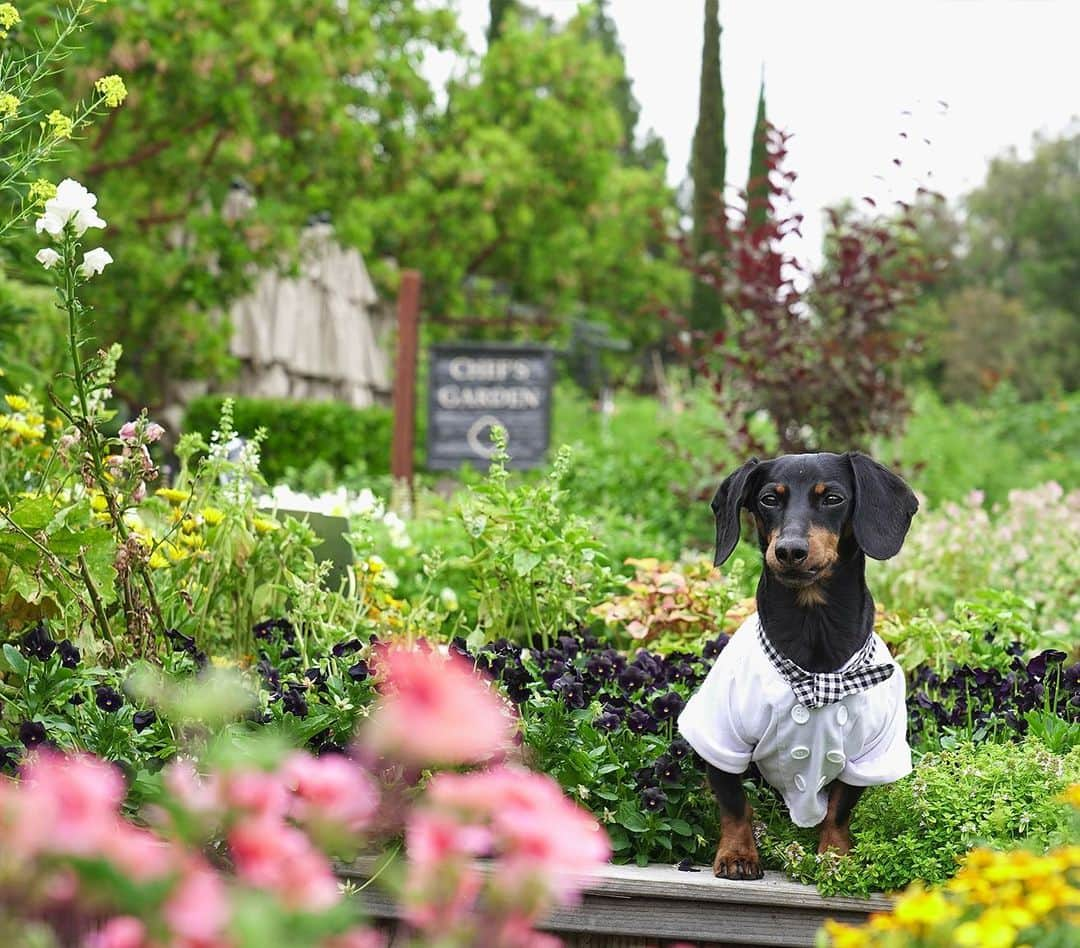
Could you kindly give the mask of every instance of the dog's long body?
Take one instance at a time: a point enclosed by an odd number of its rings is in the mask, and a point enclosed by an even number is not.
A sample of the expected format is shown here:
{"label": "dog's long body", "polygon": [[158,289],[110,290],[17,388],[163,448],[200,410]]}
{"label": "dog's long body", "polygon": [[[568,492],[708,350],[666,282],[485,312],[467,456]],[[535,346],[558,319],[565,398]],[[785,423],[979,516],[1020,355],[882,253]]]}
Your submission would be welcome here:
{"label": "dog's long body", "polygon": [[903,480],[863,454],[790,455],[759,463],[755,458],[725,479],[713,501],[717,532],[715,561],[719,566],[730,556],[739,538],[741,509],[752,513],[765,563],[757,593],[758,612],[743,624],[679,719],[680,731],[707,764],[709,781],[721,808],[721,838],[713,871],[724,878],[759,878],[762,874],[741,777],[751,760],[784,796],[793,819],[800,825],[821,825],[819,849],[849,850],[848,820],[865,786],[892,782],[911,770],[907,743],[903,675],[873,631],[874,603],[865,582],[865,556],[884,560],[899,552],[918,502]]}

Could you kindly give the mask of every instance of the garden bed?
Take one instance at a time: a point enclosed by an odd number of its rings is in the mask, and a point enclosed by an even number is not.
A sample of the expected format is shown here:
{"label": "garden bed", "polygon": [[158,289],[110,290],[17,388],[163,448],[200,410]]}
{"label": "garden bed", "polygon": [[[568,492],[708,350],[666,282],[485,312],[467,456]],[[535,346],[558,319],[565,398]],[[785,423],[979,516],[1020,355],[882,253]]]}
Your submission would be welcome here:
{"label": "garden bed", "polygon": [[[827,917],[853,924],[863,921],[870,912],[887,911],[892,902],[881,894],[863,898],[821,896],[815,887],[792,882],[779,872],[766,872],[764,879],[756,881],[717,880],[706,866],[696,871],[682,871],[667,865],[655,864],[644,867],[609,865],[602,874],[586,884],[580,905],[555,909],[541,927],[560,936],[567,945],[594,948],[629,948],[668,940],[741,946],[746,945],[813,946],[816,933]],[[364,889],[365,904],[375,918],[386,921],[400,918],[399,909],[390,897],[371,888]],[[369,880],[379,861],[372,856],[339,868],[340,877],[360,881]]]}

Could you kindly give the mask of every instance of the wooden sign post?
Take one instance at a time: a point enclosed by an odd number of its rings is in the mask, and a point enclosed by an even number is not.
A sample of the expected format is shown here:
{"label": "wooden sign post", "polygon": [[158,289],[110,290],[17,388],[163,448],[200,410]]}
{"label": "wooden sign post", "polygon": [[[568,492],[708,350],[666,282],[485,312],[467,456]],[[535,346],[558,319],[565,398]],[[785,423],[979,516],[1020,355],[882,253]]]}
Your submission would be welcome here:
{"label": "wooden sign post", "polygon": [[411,497],[414,473],[413,464],[415,433],[416,371],[418,344],[418,330],[421,275],[417,270],[404,270],[401,275],[397,314],[397,346],[393,395],[393,429],[391,455],[391,473],[395,483],[406,482]]}

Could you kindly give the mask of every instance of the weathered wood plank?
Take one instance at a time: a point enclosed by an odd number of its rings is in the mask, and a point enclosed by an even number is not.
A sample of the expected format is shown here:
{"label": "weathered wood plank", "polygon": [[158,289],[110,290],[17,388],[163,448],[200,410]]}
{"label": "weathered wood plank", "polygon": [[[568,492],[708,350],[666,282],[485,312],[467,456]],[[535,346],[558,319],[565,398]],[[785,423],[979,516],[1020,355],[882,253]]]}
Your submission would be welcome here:
{"label": "weathered wood plank", "polygon": [[[767,873],[764,880],[741,882],[715,879],[706,867],[699,873],[681,872],[671,866],[653,865],[642,868],[630,866],[608,866],[601,875],[587,881],[580,905],[554,910],[542,927],[567,938],[567,944],[583,948],[625,948],[668,940],[734,945],[813,946],[815,933],[826,918],[859,923],[871,912],[888,909],[890,901],[882,895],[867,899],[821,896],[815,888],[794,883],[777,873]],[[392,898],[371,888],[364,890],[365,901],[375,918],[392,919],[400,917]],[[338,870],[346,878],[368,878],[378,864],[376,859],[362,859]]]}

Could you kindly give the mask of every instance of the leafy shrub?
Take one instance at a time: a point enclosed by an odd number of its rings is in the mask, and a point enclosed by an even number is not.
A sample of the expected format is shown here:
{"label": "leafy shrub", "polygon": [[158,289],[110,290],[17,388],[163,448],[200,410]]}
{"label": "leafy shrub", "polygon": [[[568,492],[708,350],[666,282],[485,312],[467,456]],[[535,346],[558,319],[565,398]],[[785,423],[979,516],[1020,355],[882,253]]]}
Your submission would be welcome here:
{"label": "leafy shrub", "polygon": [[[244,437],[251,437],[262,428],[267,432],[263,447],[261,472],[270,484],[287,480],[297,472],[307,470],[315,460],[320,460],[339,473],[350,467],[362,467],[375,476],[389,471],[392,414],[389,409],[376,406],[360,409],[336,402],[309,402],[272,399],[237,398],[233,400],[233,415],[237,433]],[[187,408],[183,425],[184,431],[200,433],[208,437],[218,421],[225,398],[221,396],[205,396],[192,401]]]}
{"label": "leafy shrub", "polygon": [[957,599],[970,599],[972,591],[988,588],[1010,591],[1031,600],[1033,611],[1030,621],[1043,645],[1066,640],[1075,641],[1080,605],[1080,563],[1075,554],[1080,538],[1080,488],[1067,492],[1054,481],[1032,489],[1011,491],[1005,504],[987,509],[981,494],[971,494],[962,505],[948,501],[936,509],[923,510],[915,519],[901,553],[890,561],[872,564],[867,574],[876,598],[888,609],[910,615],[927,608],[938,619],[951,613]]}
{"label": "leafy shrub", "polygon": [[[820,943],[838,948],[863,948],[870,945],[885,948],[911,948],[922,945],[1007,946],[1019,944],[1040,948],[1063,948],[1075,940],[1075,906],[1080,899],[1080,846],[1063,844],[1040,856],[1022,848],[999,853],[980,848],[965,856],[955,877],[938,890],[928,891],[918,882],[899,896],[891,912],[872,916],[868,924],[860,928],[827,920]],[[1080,785],[1072,785],[1063,802],[1080,807]]]}

